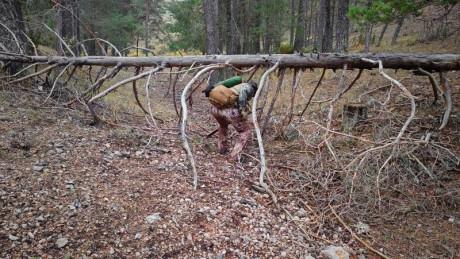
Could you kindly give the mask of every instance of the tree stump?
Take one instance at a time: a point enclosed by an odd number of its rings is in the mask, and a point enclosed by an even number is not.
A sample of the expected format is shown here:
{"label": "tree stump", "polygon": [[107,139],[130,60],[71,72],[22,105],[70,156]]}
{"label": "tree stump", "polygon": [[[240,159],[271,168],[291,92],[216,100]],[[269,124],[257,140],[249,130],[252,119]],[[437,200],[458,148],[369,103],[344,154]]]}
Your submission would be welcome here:
{"label": "tree stump", "polygon": [[361,103],[348,103],[350,104],[345,104],[343,108],[342,121],[342,125],[341,130],[345,132],[349,132],[350,131],[360,122],[367,120],[368,114],[366,105]]}

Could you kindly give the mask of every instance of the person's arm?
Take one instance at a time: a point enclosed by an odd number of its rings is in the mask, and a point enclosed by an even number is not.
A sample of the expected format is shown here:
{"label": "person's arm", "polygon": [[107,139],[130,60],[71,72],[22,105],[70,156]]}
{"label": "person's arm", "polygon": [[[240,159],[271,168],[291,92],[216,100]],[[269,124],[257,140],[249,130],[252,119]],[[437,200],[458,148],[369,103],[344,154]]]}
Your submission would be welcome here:
{"label": "person's arm", "polygon": [[246,84],[241,90],[238,97],[238,107],[239,111],[242,111],[246,106],[248,101],[254,96],[256,89],[250,84]]}

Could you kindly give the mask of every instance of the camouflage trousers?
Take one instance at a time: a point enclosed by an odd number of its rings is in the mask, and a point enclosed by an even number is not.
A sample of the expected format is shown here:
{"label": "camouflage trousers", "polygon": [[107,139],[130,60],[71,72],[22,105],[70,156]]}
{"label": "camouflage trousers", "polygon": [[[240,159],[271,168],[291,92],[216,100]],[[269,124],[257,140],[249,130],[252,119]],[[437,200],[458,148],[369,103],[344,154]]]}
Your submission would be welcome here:
{"label": "camouflage trousers", "polygon": [[211,112],[219,124],[218,135],[218,145],[219,153],[223,154],[228,151],[228,126],[231,124],[236,130],[239,134],[235,145],[232,150],[230,155],[232,159],[238,159],[238,156],[241,152],[247,143],[251,136],[251,129],[250,124],[244,115],[239,112],[237,108],[233,108],[219,109],[215,107],[211,107]]}

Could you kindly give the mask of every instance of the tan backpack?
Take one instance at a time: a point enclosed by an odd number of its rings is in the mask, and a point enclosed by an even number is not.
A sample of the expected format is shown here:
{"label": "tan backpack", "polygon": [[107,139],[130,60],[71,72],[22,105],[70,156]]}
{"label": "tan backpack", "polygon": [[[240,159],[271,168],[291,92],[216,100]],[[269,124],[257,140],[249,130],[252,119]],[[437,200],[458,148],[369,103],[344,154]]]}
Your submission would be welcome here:
{"label": "tan backpack", "polygon": [[238,99],[238,93],[230,88],[226,88],[228,87],[221,85],[217,85],[209,94],[209,101],[216,107],[221,109],[233,107]]}

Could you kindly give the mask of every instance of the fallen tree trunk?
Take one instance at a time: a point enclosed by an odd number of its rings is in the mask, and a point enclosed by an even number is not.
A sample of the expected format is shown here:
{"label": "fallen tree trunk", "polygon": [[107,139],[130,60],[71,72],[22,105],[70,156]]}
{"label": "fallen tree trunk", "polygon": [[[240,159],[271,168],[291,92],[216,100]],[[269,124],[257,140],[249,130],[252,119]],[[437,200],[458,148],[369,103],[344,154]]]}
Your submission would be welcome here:
{"label": "fallen tree trunk", "polygon": [[420,68],[429,71],[441,71],[460,70],[460,55],[456,54],[436,54],[414,53],[384,53],[362,54],[341,54],[329,53],[315,54],[311,53],[305,54],[287,54],[265,55],[225,55],[193,56],[166,56],[144,57],[118,57],[96,56],[78,57],[48,56],[28,56],[4,52],[0,52],[0,61],[10,62],[33,63],[42,63],[66,65],[72,63],[76,66],[87,65],[110,66],[115,66],[120,63],[123,66],[158,66],[162,63],[164,68],[171,67],[185,67],[195,65],[205,65],[226,63],[239,68],[244,67],[261,66],[273,64],[280,60],[279,68],[318,68],[341,69],[346,63],[349,69],[368,69],[377,68],[378,65],[363,61],[363,59],[381,60],[387,69],[395,69],[414,70]]}

